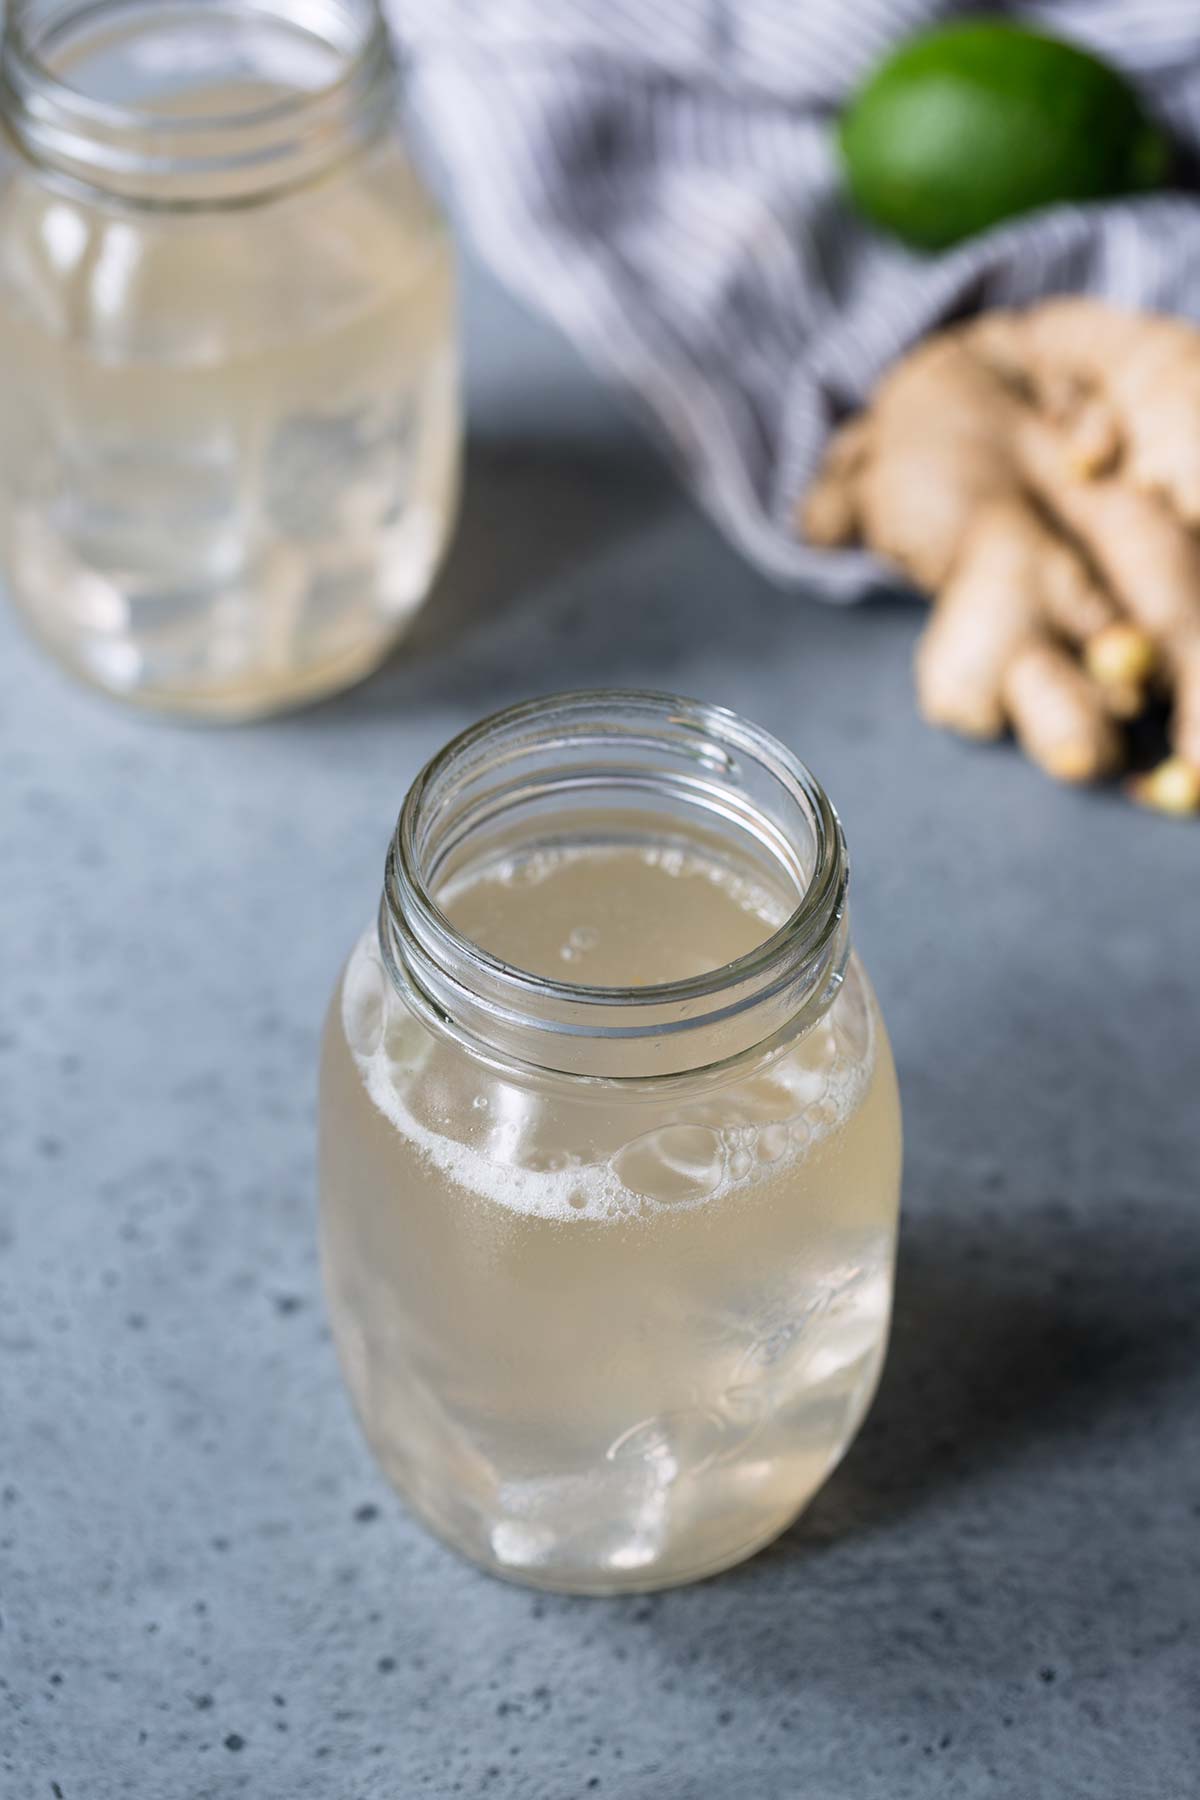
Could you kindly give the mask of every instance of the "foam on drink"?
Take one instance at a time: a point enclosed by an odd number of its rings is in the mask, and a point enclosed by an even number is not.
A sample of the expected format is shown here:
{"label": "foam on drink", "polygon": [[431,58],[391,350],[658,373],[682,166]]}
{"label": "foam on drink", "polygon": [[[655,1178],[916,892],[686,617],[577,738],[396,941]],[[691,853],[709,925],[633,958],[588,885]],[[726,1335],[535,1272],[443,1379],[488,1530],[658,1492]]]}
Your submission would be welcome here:
{"label": "foam on drink", "polygon": [[[871,1064],[842,1057],[829,1016],[817,1022],[800,1054],[781,1055],[757,1074],[751,1095],[683,1103],[672,1123],[640,1134],[604,1160],[585,1164],[564,1151],[561,1168],[533,1168],[506,1152],[505,1138],[519,1142],[518,1115],[540,1105],[532,1096],[511,1093],[496,1107],[482,1087],[473,1110],[493,1113],[477,1145],[415,1117],[406,1096],[427,1067],[431,1041],[391,988],[373,929],[356,946],[343,983],[341,1022],[370,1097],[392,1126],[456,1187],[494,1204],[559,1222],[626,1218],[657,1209],[714,1204],[760,1181],[779,1178],[790,1159],[807,1155],[852,1111],[870,1075]],[[459,877],[437,896],[450,921],[479,946],[532,973],[589,985],[641,986],[708,972],[755,948],[784,923],[788,910],[780,893],[694,853],[651,847],[636,849],[591,848],[542,851]]]}

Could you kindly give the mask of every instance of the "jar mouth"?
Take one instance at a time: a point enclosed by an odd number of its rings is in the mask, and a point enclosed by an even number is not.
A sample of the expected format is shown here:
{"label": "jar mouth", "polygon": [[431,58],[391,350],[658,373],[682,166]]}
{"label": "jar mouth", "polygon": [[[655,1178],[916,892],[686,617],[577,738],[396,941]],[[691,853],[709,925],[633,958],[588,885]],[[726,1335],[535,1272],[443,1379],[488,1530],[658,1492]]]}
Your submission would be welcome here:
{"label": "jar mouth", "polygon": [[397,68],[377,0],[167,0],[12,0],[5,17],[0,87],[5,124],[22,151],[65,183],[96,190],[147,208],[242,206],[311,180],[378,133],[392,113]]}
{"label": "jar mouth", "polygon": [[[804,1028],[826,1009],[842,979],[847,953],[846,906],[848,863],[841,824],[819,781],[781,742],[728,709],[666,693],[602,689],[565,694],[514,706],[467,729],[428,762],[409,789],[388,853],[380,918],[381,946],[394,978],[452,1032],[511,1059],[567,1073],[636,1077],[698,1070]],[[596,985],[542,976],[508,963],[459,931],[434,896],[441,878],[468,849],[515,819],[552,820],[556,805],[591,808],[598,818],[613,796],[658,818],[663,807],[682,810],[710,831],[732,835],[787,878],[797,897],[790,914],[757,945],[723,965],[684,978],[643,985]]]}

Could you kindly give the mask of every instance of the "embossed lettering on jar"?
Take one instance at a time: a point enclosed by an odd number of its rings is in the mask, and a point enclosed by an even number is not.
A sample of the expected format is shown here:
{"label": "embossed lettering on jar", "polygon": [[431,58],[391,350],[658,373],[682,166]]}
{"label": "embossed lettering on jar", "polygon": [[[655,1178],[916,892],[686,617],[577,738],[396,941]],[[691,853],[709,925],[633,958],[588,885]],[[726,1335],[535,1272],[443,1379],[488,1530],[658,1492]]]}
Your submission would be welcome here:
{"label": "embossed lettering on jar", "polygon": [[440,1535],[493,1571],[540,1585],[600,1593],[681,1582],[737,1562],[786,1527],[840,1459],[867,1409],[881,1369],[889,1319],[900,1166],[899,1110],[891,1056],[873,992],[847,941],[845,843],[818,783],[780,744],[728,712],[665,696],[600,693],[535,703],[484,722],[436,757],[410,790],[389,854],[381,915],[354,948],[332,1003],[325,1038],[320,1106],[323,1242],[331,1315],[348,1385],[376,1455],[413,1508]]}
{"label": "embossed lettering on jar", "polygon": [[339,688],[370,670],[400,636],[427,593],[455,511],[460,437],[450,244],[396,129],[394,61],[375,1],[187,0],[161,7],[138,0],[11,0],[0,68],[8,149],[0,192],[0,548],[9,592],[35,633],[77,676],[131,701],[211,718],[255,716]]}

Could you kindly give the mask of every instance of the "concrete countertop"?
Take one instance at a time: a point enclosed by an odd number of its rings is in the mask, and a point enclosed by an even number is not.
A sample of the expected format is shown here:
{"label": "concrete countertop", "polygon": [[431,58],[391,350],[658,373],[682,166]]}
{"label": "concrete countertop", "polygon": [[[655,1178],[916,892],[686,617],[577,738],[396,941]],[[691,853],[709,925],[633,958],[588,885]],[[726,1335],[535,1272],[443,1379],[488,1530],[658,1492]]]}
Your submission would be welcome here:
{"label": "concrete countertop", "polygon": [[[254,729],[200,731],[137,718],[75,688],[0,619],[0,1112],[0,1791],[7,1800],[381,1800],[478,1795],[493,1800],[975,1800],[1188,1800],[1200,1791],[1200,832],[1046,782],[1011,751],[968,748],[915,720],[907,668],[920,610],[899,600],[841,612],[772,589],[729,552],[566,349],[480,282],[469,306],[474,431],[465,511],[453,560],[409,647],[368,685],[317,709]],[[905,1213],[894,1344],[875,1412],[841,1470],[787,1540],[730,1576],[658,1597],[607,1602],[541,1597],[492,1582],[425,1537],[391,1496],[353,1426],[324,1325],[314,1247],[313,1108],[317,1031],[339,960],[376,902],[388,828],[419,761],[470,719],[531,693],[608,683],[666,686],[740,708],[796,746],[841,807],[853,853],[856,930],[892,1027],[908,1115]]]}

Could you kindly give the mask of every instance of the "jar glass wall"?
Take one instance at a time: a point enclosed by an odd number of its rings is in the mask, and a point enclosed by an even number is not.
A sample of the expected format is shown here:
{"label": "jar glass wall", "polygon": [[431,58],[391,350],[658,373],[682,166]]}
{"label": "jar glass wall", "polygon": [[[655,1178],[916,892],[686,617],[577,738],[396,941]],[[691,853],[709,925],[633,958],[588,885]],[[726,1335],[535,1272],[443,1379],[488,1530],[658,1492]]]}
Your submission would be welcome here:
{"label": "jar glass wall", "polygon": [[338,688],[377,665],[425,599],[456,509],[459,439],[452,250],[396,127],[394,59],[374,0],[258,0],[101,1],[15,0],[8,10],[1,76],[8,147],[0,196],[0,555],[11,596],[40,639],[78,676],[132,701],[212,718],[256,716]]}
{"label": "jar glass wall", "polygon": [[369,1439],[389,1476],[434,1531],[493,1571],[541,1585],[594,1592],[661,1586],[707,1574],[747,1555],[788,1525],[838,1461],[866,1412],[882,1366],[890,1309],[900,1161],[899,1108],[888,1042],[867,977],[848,947],[842,831],[818,784],[778,743],[727,712],[664,696],[600,693],[536,703],[484,723],[437,757],[411,789],[390,853],[381,917],[355,947],[331,1005],[324,1046],[320,1119],[323,1246],[332,1319],[346,1378]]}

